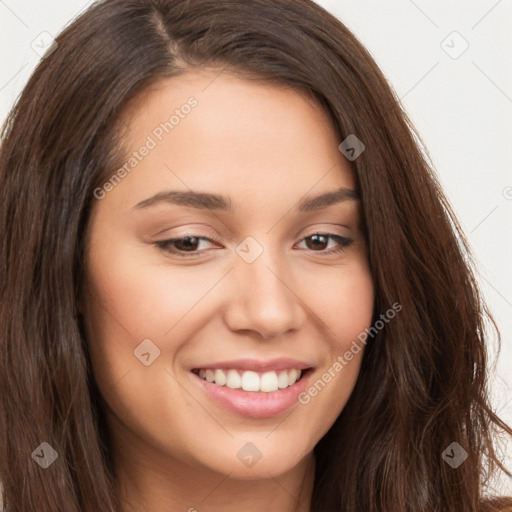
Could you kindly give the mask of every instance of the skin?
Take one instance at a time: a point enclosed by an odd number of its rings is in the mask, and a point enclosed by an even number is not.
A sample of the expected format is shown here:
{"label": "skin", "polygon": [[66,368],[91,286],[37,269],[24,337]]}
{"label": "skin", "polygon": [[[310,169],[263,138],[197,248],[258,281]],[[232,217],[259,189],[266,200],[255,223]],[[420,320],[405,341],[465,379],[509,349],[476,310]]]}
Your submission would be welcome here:
{"label": "skin", "polygon": [[[314,383],[348,349],[359,333],[371,324],[374,293],[364,240],[360,231],[360,200],[347,200],[317,211],[298,214],[294,209],[300,200],[341,188],[356,189],[350,166],[338,149],[340,141],[320,107],[308,96],[293,90],[203,69],[160,81],[131,102],[121,118],[129,127],[122,144],[129,155],[140,147],[156,127],[193,95],[199,102],[125,178],[95,203],[87,231],[86,276],[82,305],[94,374],[103,399],[112,439],[115,465],[126,510],[160,512],[309,511],[315,463],[312,449],[336,420],[351,394],[359,372],[363,349],[307,404],[296,403],[279,416],[257,419],[237,415],[211,401],[188,370],[201,364],[231,359],[291,357],[311,363],[316,368],[309,383]],[[233,212],[205,210],[162,202],[146,208],[133,208],[140,202],[164,190],[191,190],[230,196]],[[158,247],[155,242],[192,235],[218,239],[192,244],[196,254],[188,260]],[[149,366],[142,364],[133,352],[145,338],[152,340],[161,353]],[[250,265],[235,250],[250,235],[264,250]],[[263,454],[251,468],[241,463],[236,453],[249,441]],[[326,254],[341,245],[329,237],[312,244],[310,237],[317,233],[330,233],[354,240],[339,253]]]}

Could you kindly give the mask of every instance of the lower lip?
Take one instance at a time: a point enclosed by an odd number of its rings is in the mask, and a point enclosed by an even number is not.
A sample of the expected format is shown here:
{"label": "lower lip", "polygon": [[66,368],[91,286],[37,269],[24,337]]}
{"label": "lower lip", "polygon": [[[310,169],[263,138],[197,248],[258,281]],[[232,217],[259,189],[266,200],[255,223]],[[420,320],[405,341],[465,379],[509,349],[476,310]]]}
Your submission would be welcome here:
{"label": "lower lip", "polygon": [[313,370],[311,368],[303,371],[300,379],[292,385],[284,389],[278,390],[274,392],[260,392],[244,391],[240,388],[234,389],[208,382],[192,372],[191,373],[198,382],[209,397],[219,405],[237,414],[253,418],[263,418],[276,416],[282,413],[298,402],[298,395],[305,389],[310,376]]}

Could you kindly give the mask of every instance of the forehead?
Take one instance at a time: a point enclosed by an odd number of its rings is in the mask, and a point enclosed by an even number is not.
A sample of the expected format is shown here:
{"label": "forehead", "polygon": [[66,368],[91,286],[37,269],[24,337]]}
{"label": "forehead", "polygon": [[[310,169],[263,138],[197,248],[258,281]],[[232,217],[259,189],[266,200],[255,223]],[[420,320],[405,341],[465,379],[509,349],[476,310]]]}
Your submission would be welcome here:
{"label": "forehead", "polygon": [[268,196],[269,190],[301,197],[319,184],[318,192],[338,187],[355,188],[351,167],[338,150],[339,139],[327,115],[312,96],[292,88],[263,82],[248,80],[214,70],[203,69],[175,77],[163,79],[149,87],[128,104],[119,119],[127,125],[122,142],[124,153],[121,165],[130,162],[128,176],[123,181],[123,189],[130,190],[138,197],[146,196],[165,186],[205,190],[235,196],[239,193],[262,199]]}

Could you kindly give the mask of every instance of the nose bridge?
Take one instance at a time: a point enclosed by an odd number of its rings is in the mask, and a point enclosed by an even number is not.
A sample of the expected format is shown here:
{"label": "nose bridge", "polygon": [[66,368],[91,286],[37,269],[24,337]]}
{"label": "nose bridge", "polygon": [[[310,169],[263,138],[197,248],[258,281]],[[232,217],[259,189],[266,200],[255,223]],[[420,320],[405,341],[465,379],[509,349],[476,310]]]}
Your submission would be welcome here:
{"label": "nose bridge", "polygon": [[297,329],[303,319],[304,314],[299,298],[293,293],[294,285],[290,272],[285,265],[285,261],[270,248],[268,242],[264,248],[263,243],[251,237],[247,237],[236,249],[237,255],[233,278],[237,281],[237,293],[233,295],[228,322],[232,329],[254,330],[260,332],[266,338],[274,337],[290,329]]}

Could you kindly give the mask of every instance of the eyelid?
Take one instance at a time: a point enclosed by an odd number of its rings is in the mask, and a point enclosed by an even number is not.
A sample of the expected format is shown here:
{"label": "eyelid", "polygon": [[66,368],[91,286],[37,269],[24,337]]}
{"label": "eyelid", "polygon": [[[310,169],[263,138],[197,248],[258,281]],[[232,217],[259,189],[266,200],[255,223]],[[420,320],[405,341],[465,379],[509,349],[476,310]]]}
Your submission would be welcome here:
{"label": "eyelid", "polygon": [[[184,238],[191,237],[202,239],[208,239],[217,243],[222,244],[221,238],[230,242],[235,238],[234,234],[230,231],[230,236],[225,236],[219,237],[213,234],[201,234],[194,230],[196,228],[187,228],[184,232],[176,234],[169,235],[169,237],[156,243],[161,243],[174,240],[180,240]],[[331,227],[325,229],[319,228],[312,229],[311,231],[307,231],[301,235],[301,232],[308,228],[309,226],[298,231],[293,238],[297,240],[300,236],[299,242],[305,238],[307,238],[316,234],[333,235],[348,238],[350,237],[344,235],[344,234],[332,232],[332,226],[339,227],[352,231],[351,227],[347,225],[337,224],[327,224]],[[160,231],[157,235],[169,231],[168,229]]]}
{"label": "eyelid", "polygon": [[[190,237],[204,242],[204,240],[221,244],[221,241],[215,236],[203,236],[195,233],[187,232],[162,241],[155,242],[155,245],[165,252],[183,259],[199,259],[210,249],[205,249],[194,251],[181,251],[177,249],[169,249],[173,242],[179,241]],[[301,243],[315,235],[322,236],[336,242],[336,246],[327,250],[316,251],[309,249],[303,249],[307,252],[311,252],[326,256],[342,252],[355,242],[354,238],[331,232],[327,230],[318,229],[300,237],[296,245]]]}
{"label": "eyelid", "polygon": [[[169,235],[170,238],[182,238],[189,236],[204,237],[217,240],[216,235],[201,235],[197,232],[212,232],[212,229],[209,224],[194,223],[185,227],[181,224],[174,226],[169,226],[156,232],[151,234],[151,238],[155,238],[161,236],[165,236],[165,233],[175,230],[183,229],[183,235],[180,231],[178,235]],[[230,228],[224,225],[224,227],[220,227],[219,230],[223,240],[226,240],[230,242],[235,239],[235,234]]]}
{"label": "eyelid", "polygon": [[[223,233],[220,238],[216,235],[212,234],[201,234],[197,232],[204,229],[204,225],[198,224],[199,227],[188,227],[181,233],[169,235],[169,238],[162,240],[162,242],[173,239],[179,239],[188,237],[207,238],[221,244],[221,239],[231,242],[236,238],[234,233],[230,229],[227,233]],[[329,234],[341,236],[346,236],[340,233],[335,233],[331,231],[333,227],[342,228],[351,231],[354,229],[349,225],[334,223],[323,223],[324,226],[330,226],[326,228],[312,228],[312,232],[305,231],[311,226],[318,226],[319,223],[313,223],[297,231],[293,238],[295,239],[299,238],[302,239],[315,234]],[[168,231],[173,228],[168,228],[152,235],[156,237]],[[301,235],[301,232],[305,232],[306,234]]]}

